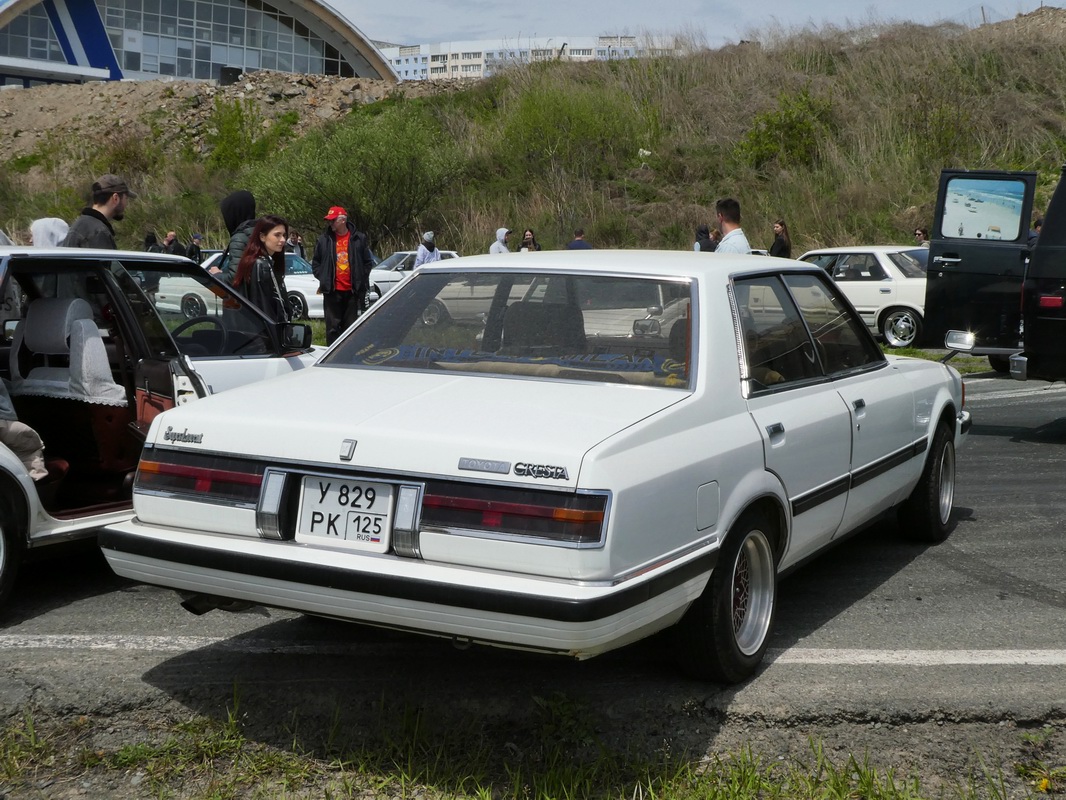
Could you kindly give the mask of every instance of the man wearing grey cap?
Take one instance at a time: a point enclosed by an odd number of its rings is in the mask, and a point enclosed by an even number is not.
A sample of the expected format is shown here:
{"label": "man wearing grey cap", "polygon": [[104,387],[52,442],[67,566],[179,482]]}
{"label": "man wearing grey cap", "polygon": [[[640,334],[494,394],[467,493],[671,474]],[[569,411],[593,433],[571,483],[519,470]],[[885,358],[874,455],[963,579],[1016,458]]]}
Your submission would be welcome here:
{"label": "man wearing grey cap", "polygon": [[136,198],[136,194],[130,191],[124,179],[114,174],[105,174],[92,184],[91,195],[91,206],[82,209],[80,216],[75,220],[62,244],[63,246],[111,249],[117,249],[112,222],[122,220],[129,199]]}

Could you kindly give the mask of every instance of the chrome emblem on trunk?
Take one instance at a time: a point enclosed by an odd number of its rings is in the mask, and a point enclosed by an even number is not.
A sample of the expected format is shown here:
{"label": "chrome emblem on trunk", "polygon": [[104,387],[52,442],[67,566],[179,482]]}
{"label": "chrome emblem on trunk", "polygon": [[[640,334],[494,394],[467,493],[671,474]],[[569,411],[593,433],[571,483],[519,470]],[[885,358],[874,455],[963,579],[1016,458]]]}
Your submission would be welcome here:
{"label": "chrome emblem on trunk", "polygon": [[340,460],[345,461],[352,461],[357,444],[357,440],[351,439],[344,439],[342,442],[339,455]]}
{"label": "chrome emblem on trunk", "polygon": [[509,474],[511,466],[509,462],[461,457],[458,463],[458,469],[462,470],[486,472],[500,474]]}

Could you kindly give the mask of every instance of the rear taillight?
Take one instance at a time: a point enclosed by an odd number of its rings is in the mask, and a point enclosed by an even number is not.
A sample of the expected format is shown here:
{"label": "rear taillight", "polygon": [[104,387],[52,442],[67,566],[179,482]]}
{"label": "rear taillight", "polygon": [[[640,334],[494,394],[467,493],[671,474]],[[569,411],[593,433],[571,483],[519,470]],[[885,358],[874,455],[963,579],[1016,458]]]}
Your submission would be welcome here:
{"label": "rear taillight", "polygon": [[254,507],[259,498],[265,467],[263,463],[203,453],[152,448],[145,450],[138,468],[134,491],[144,493],[162,493],[177,497],[184,497],[201,502],[220,503],[242,507]]}
{"label": "rear taillight", "polygon": [[1040,295],[1037,302],[1039,308],[1044,309],[1062,309],[1064,306],[1064,299],[1062,295]]}
{"label": "rear taillight", "polygon": [[427,485],[422,502],[422,527],[456,528],[493,534],[535,538],[570,544],[597,544],[602,541],[608,497],[601,494],[574,494],[435,482]]}

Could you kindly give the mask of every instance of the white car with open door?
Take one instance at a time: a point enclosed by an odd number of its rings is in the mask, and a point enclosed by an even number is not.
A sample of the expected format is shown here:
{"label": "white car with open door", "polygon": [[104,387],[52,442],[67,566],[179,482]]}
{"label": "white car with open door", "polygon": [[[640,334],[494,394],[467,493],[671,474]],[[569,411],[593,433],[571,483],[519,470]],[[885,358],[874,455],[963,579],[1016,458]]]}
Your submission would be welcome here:
{"label": "white car with open door", "polygon": [[[758,667],[773,628],[779,575],[887,514],[898,512],[902,533],[925,542],[942,541],[952,528],[956,451],[970,424],[959,373],[943,363],[886,356],[824,270],[788,260],[718,255],[712,270],[701,253],[595,250],[461,258],[419,269],[375,305],[312,368],[271,382],[269,393],[250,386],[164,413],[153,422],[134,487],[135,518],[102,531],[99,542],[114,571],[126,578],[178,589],[193,612],[260,604],[474,642],[588,658],[672,627],[677,658],[691,675],[727,682],[742,681]],[[425,309],[476,285],[479,308],[427,323]],[[339,415],[327,412],[334,398],[359,398]]]}
{"label": "white car with open door", "polygon": [[[34,482],[26,465],[6,444],[0,444],[0,607],[10,592],[25,551],[93,535],[101,526],[130,517],[133,476],[148,429],[158,413],[223,389],[303,369],[318,357],[306,325],[276,325],[192,261],[168,255],[73,248],[26,248],[0,247],[0,327],[0,376],[19,421],[31,427],[43,441],[47,474]],[[178,281],[218,300],[191,318],[183,310],[154,304],[159,285]],[[167,437],[181,441],[182,431],[170,431]]]}

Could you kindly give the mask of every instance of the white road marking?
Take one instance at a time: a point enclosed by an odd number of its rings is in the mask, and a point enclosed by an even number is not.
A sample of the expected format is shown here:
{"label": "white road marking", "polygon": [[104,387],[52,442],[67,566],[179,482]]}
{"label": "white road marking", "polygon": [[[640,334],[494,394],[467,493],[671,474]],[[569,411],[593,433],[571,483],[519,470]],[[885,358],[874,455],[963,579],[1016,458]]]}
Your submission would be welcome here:
{"label": "white road marking", "polygon": [[1041,383],[1030,385],[1022,385],[1014,389],[995,391],[984,393],[967,393],[967,407],[972,403],[982,402],[988,400],[996,400],[1034,396],[1042,394],[1055,395],[1066,393],[1066,384],[1052,384]]}
{"label": "white road marking", "polygon": [[1066,666],[1066,650],[871,650],[793,648],[786,650],[768,651],[767,658],[778,664],[838,665],[843,666],[864,665],[918,666],[925,667],[953,665],[1017,665]]}
{"label": "white road marking", "polygon": [[[98,650],[160,652],[187,652],[210,647],[229,652],[248,654],[296,654],[343,655],[366,649],[366,643],[339,644],[326,642],[297,644],[278,640],[182,636],[42,635],[0,635],[0,653],[16,650]],[[1066,666],[1066,650],[1036,650],[1014,649],[990,650],[883,650],[790,648],[783,650],[768,650],[767,661],[777,664],[848,666],[873,665],[924,667],[955,665],[1001,665]]]}

